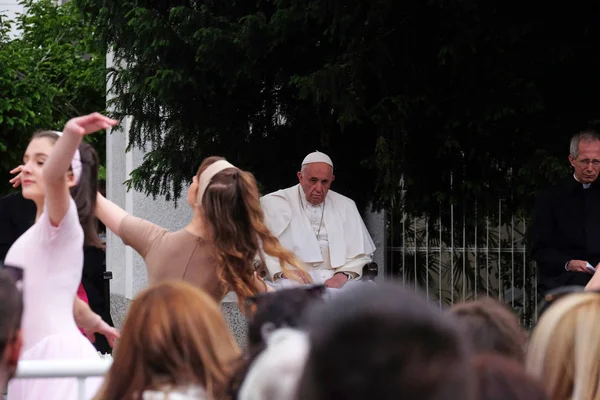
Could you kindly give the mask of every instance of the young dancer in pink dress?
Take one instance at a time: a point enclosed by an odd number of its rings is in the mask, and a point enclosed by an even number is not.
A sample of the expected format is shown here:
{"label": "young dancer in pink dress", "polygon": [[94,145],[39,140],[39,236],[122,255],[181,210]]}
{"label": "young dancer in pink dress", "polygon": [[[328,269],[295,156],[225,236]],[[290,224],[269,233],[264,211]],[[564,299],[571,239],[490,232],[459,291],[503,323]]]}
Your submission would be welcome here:
{"label": "young dancer in pink dress", "polygon": [[[79,331],[78,326],[89,332],[99,332],[108,336],[112,342],[119,334],[109,326],[80,299],[76,295],[82,276],[84,234],[88,220],[77,213],[91,212],[91,219],[95,208],[95,189],[89,187],[89,182],[96,180],[85,161],[91,148],[81,144],[83,135],[111,127],[117,122],[96,113],[70,120],[66,125],[59,140],[54,132],[42,132],[35,134],[26,151],[20,171],[20,181],[23,187],[23,196],[35,200],[37,208],[36,223],[16,241],[7,253],[6,263],[24,268],[23,294],[24,298],[24,311],[22,324],[23,340],[23,350],[21,360],[70,360],[95,359],[99,357],[93,345]],[[68,400],[77,398],[78,386],[75,378],[59,378],[55,379],[43,379],[13,380],[8,387],[8,399],[13,400],[55,399]],[[86,383],[86,398],[92,398],[101,384],[101,378],[89,378]],[[73,195],[77,202],[71,197],[71,190],[79,184],[90,192],[86,195],[85,190],[73,190]]]}

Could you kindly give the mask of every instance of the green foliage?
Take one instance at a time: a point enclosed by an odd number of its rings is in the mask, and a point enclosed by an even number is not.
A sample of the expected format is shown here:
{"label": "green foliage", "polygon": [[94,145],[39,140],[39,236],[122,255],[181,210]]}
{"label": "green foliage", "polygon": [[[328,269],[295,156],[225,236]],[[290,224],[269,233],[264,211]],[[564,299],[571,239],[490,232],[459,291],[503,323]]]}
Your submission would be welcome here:
{"label": "green foliage", "polygon": [[[596,54],[600,32],[591,3],[526,8],[520,3],[477,0],[330,0],[216,1],[197,0],[75,0],[98,29],[98,40],[115,55],[113,108],[117,117],[133,116],[129,145],[148,148],[144,162],[134,173],[130,185],[151,195],[163,194],[177,198],[205,156],[222,155],[256,175],[265,192],[291,185],[304,155],[316,149],[330,153],[336,166],[335,189],[355,199],[360,207],[368,202],[389,210],[389,248],[406,246],[401,256],[389,254],[387,266],[396,276],[428,286],[444,280],[444,293],[438,293],[441,301],[458,299],[468,291],[490,291],[503,298],[510,283],[527,289],[522,306],[524,319],[531,318],[533,267],[520,252],[513,272],[511,256],[456,251],[456,245],[524,248],[526,233],[487,235],[488,223],[494,226],[514,220],[526,227],[526,217],[539,190],[568,175],[568,143],[571,135],[589,126],[598,126],[600,121],[596,97],[600,84],[596,76],[600,63]],[[408,251],[412,247],[438,247],[438,254]],[[454,221],[450,205],[463,221]],[[428,221],[412,227],[410,221]],[[400,229],[403,220],[409,231]]]}
{"label": "green foliage", "polygon": [[[102,111],[105,107],[105,84],[106,80],[105,53],[95,47],[94,28],[86,23],[75,3],[70,2],[58,7],[53,0],[25,0],[19,3],[28,11],[9,21],[4,15],[0,17],[0,119],[0,170],[2,174],[1,194],[11,189],[8,184],[9,170],[20,164],[26,145],[33,132],[40,129],[61,129],[67,119],[87,112]],[[90,136],[88,140],[93,142],[103,161],[105,155],[104,134]],[[18,28],[20,35],[15,38],[10,35],[11,27]]]}
{"label": "green foliage", "polygon": [[150,146],[145,161],[133,176],[132,186],[153,195],[166,194],[177,198],[203,158],[217,153],[254,172],[267,191],[290,185],[305,153],[318,149],[330,153],[337,167],[336,189],[356,199],[359,205],[371,200],[377,208],[395,204],[417,215],[438,215],[440,203],[471,207],[476,199],[481,215],[495,216],[499,197],[504,199],[504,216],[528,209],[537,190],[565,175],[569,136],[599,119],[595,98],[600,82],[595,76],[600,60],[592,56],[600,38],[593,10],[579,4],[567,8],[546,5],[542,14],[534,7],[526,11],[519,3],[455,0],[386,0],[322,1],[290,0],[229,2],[168,0],[75,0],[98,28],[99,40],[114,52],[117,68],[114,72],[114,109],[117,116],[131,115],[134,121],[130,134],[130,146]]}

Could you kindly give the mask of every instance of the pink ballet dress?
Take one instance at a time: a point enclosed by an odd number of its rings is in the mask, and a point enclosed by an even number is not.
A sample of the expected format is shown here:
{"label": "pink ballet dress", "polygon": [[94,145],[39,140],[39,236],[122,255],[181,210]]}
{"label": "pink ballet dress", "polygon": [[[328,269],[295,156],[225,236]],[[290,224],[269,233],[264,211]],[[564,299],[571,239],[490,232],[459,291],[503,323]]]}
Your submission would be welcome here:
{"label": "pink ballet dress", "polygon": [[[84,233],[80,224],[75,203],[71,198],[69,209],[58,227],[52,226],[45,210],[34,225],[19,238],[8,251],[5,263],[24,268],[23,294],[24,298],[24,310],[22,324],[23,348],[20,360],[70,360],[99,359],[99,355],[90,341],[82,335],[75,322],[73,314],[73,304],[82,278]],[[78,399],[78,386],[76,378],[44,378],[40,379],[12,379],[8,387],[8,400],[65,400]],[[102,378],[86,378],[86,398],[91,399],[97,392],[102,382]]]}

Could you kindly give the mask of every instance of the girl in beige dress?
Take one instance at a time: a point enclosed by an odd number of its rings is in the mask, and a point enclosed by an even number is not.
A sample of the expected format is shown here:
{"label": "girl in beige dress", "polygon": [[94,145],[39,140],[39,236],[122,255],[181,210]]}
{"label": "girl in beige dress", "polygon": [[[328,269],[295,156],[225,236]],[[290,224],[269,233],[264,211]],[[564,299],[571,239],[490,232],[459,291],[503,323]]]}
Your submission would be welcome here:
{"label": "girl in beige dress", "polygon": [[[239,169],[220,157],[208,157],[201,165],[188,190],[187,201],[194,211],[192,219],[186,227],[178,231],[171,232],[148,221],[132,216],[115,204],[98,194],[96,213],[105,226],[140,254],[146,263],[149,283],[151,284],[171,279],[184,280],[204,290],[219,302],[228,291],[234,291],[237,295],[241,311],[246,298],[269,289],[258,275],[255,265],[255,259],[263,260],[262,252],[279,259],[283,269],[299,282],[308,283],[312,280],[298,265],[294,255],[283,247],[264,224],[264,217],[259,200],[259,193],[255,179],[251,173]],[[291,271],[288,266],[296,267]]]}

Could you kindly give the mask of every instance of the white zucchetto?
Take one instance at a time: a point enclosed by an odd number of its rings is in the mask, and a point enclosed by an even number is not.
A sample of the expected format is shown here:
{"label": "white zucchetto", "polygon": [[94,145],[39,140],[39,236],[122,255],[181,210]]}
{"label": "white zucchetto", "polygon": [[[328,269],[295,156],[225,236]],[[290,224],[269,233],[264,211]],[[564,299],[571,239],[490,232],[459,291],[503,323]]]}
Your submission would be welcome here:
{"label": "white zucchetto", "polygon": [[302,163],[302,166],[313,163],[324,163],[330,165],[333,169],[333,165],[332,161],[330,157],[324,153],[317,151],[316,151],[307,155],[304,159]]}

